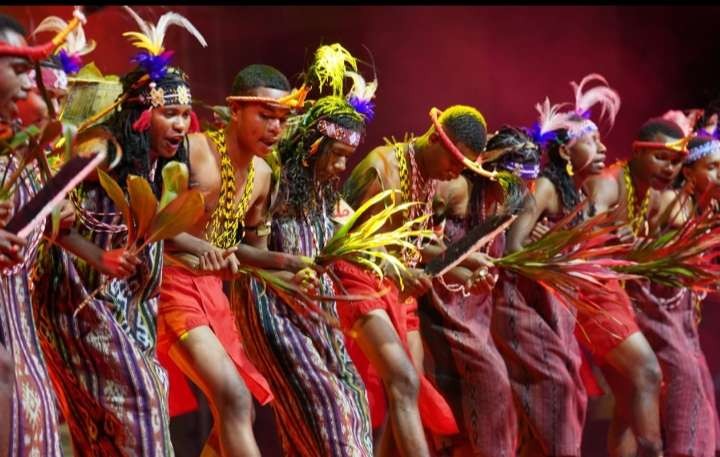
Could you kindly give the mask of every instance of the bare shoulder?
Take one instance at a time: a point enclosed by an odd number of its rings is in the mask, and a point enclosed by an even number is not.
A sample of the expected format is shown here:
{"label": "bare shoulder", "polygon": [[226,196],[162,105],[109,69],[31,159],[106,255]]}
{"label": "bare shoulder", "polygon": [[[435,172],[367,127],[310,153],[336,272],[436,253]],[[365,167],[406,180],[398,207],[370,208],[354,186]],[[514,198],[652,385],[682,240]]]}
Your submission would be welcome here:
{"label": "bare shoulder", "polygon": [[192,133],[188,134],[189,152],[190,160],[194,162],[200,161],[204,162],[213,156],[212,148],[208,139],[203,133]]}
{"label": "bare shoulder", "polygon": [[266,161],[254,155],[253,160],[253,164],[255,168],[255,179],[265,180],[269,180],[272,175],[272,169]]}

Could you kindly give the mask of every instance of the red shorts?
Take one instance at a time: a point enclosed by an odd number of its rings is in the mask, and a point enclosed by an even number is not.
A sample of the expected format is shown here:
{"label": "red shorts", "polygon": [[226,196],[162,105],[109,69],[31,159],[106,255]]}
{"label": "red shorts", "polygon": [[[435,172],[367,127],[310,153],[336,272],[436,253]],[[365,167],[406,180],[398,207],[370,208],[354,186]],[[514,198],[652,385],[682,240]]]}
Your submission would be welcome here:
{"label": "red shorts", "polygon": [[577,324],[575,332],[579,342],[592,353],[598,364],[602,364],[607,354],[630,336],[639,330],[630,301],[622,285],[617,281],[611,281],[606,284],[605,288],[610,291],[615,299],[601,302],[603,306],[602,312],[593,313],[586,310],[578,310],[577,317]]}
{"label": "red shorts", "polygon": [[197,275],[181,267],[164,266],[160,293],[158,319],[158,357],[167,370],[170,381],[170,414],[173,416],[194,410],[196,406],[194,398],[190,393],[185,376],[179,376],[180,372],[168,355],[170,348],[189,331],[200,326],[209,326],[235,364],[247,387],[260,404],[268,404],[273,398],[268,382],[258,371],[246,357],[228,300],[222,289],[222,280],[216,276],[206,275]]}
{"label": "red shorts", "polygon": [[[337,308],[342,328],[346,335],[346,347],[364,382],[367,392],[373,428],[383,425],[387,411],[387,404],[383,383],[377,371],[370,363],[366,356],[352,338],[352,329],[357,319],[376,309],[382,309],[386,311],[406,351],[410,355],[407,339],[408,332],[419,330],[419,320],[417,314],[417,301],[413,298],[401,303],[399,299],[399,291],[393,282],[386,278],[381,281],[371,272],[348,262],[341,261],[334,264],[334,271],[349,295],[367,295],[384,293],[381,297],[366,300],[352,301],[337,301]],[[450,435],[458,433],[458,427],[449,405],[427,378],[422,375],[418,403],[422,423],[435,433],[441,435]],[[336,294],[342,294],[342,290],[336,290]]]}

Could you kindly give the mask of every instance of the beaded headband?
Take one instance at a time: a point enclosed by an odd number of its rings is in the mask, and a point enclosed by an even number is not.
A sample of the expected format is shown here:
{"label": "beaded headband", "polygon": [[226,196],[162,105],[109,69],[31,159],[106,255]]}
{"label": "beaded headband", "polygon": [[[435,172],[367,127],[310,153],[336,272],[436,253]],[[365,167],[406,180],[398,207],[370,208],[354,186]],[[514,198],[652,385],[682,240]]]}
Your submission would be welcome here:
{"label": "beaded headband", "polygon": [[135,100],[141,104],[148,107],[157,108],[167,105],[190,105],[192,98],[189,86],[182,81],[178,81],[176,85],[172,86],[165,84],[160,88],[155,82],[151,82],[146,90],[143,90],[135,99],[127,100],[130,101]]}
{"label": "beaded headband", "polygon": [[[67,91],[68,87],[68,80],[67,73],[62,69],[40,66],[43,84],[47,88],[52,88],[58,90]],[[33,86],[37,86],[36,73],[35,69],[28,72],[28,76]]]}
{"label": "beaded headband", "polygon": [[707,156],[715,152],[720,152],[720,141],[712,140],[697,147],[690,149],[687,157],[685,161],[686,164],[690,164]]}
{"label": "beaded headband", "polygon": [[318,130],[324,135],[328,137],[352,147],[357,147],[360,143],[362,136],[360,132],[352,130],[328,121],[322,118],[318,123]]}

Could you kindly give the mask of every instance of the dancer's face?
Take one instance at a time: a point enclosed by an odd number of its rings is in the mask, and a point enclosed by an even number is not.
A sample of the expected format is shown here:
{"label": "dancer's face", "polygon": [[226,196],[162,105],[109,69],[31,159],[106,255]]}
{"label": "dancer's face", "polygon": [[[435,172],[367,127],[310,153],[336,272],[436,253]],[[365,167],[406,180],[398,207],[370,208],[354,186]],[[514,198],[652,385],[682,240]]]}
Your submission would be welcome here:
{"label": "dancer's face", "polygon": [[150,132],[151,153],[157,158],[161,157],[166,158],[170,158],[174,157],[189,129],[192,109],[190,105],[166,105],[152,110]]}
{"label": "dancer's face", "polygon": [[[663,148],[643,148],[636,151],[633,159],[634,165],[634,178],[637,180],[645,181],[648,186],[658,190],[664,190],[668,188],[680,172],[685,155],[679,152]],[[661,143],[668,143],[673,141],[677,141],[677,138],[672,138],[663,134],[659,134],[651,141]]]}
{"label": "dancer's face", "polygon": [[720,151],[716,151],[696,161],[689,165],[683,167],[682,171],[687,181],[692,183],[695,195],[700,196],[705,195],[706,192],[711,192],[715,194],[720,190]]}
{"label": "dancer's face", "polygon": [[[464,164],[454,156],[452,152],[444,145],[442,139],[437,133],[430,134],[430,143],[434,153],[428,154],[433,158],[432,166],[427,171],[429,175],[427,178],[443,181],[448,181],[457,178],[465,168]],[[477,159],[478,154],[463,143],[455,141],[450,137],[459,151],[467,158],[473,161]]]}
{"label": "dancer's face", "polygon": [[[232,121],[234,125],[238,143],[244,151],[260,157],[266,156],[277,144],[285,128],[287,119],[290,114],[290,109],[282,105],[260,102],[232,101],[230,105],[232,116]],[[277,99],[287,96],[289,92],[277,89],[263,87],[254,89],[248,96],[252,96]]]}
{"label": "dancer's face", "polygon": [[[7,57],[0,57],[0,118],[7,120],[11,120],[17,116],[17,109],[16,102],[27,97],[27,93],[31,87],[31,83],[28,74],[31,68],[30,62],[25,58],[9,56]],[[12,46],[26,46],[27,44],[23,36],[11,30],[6,30],[4,34],[0,34],[0,40]]]}
{"label": "dancer's face", "polygon": [[584,134],[575,140],[569,147],[563,146],[560,147],[560,154],[566,160],[570,160],[575,174],[582,176],[588,176],[600,174],[605,166],[606,155],[607,149],[601,141],[598,131],[592,131]]}
{"label": "dancer's face", "polygon": [[315,175],[318,180],[324,181],[337,178],[346,170],[347,160],[354,152],[357,148],[337,141],[332,141],[315,163]]}

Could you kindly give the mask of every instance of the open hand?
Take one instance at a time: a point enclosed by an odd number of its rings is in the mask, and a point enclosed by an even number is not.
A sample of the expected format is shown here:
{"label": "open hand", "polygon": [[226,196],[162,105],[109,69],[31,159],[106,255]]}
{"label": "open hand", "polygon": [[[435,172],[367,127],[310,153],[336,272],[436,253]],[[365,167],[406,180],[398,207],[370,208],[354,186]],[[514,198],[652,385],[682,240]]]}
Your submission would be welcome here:
{"label": "open hand", "polygon": [[231,279],[235,277],[240,270],[240,263],[234,253],[237,249],[235,246],[227,249],[222,249],[214,247],[200,255],[198,268],[202,271],[216,274],[226,279]]}

